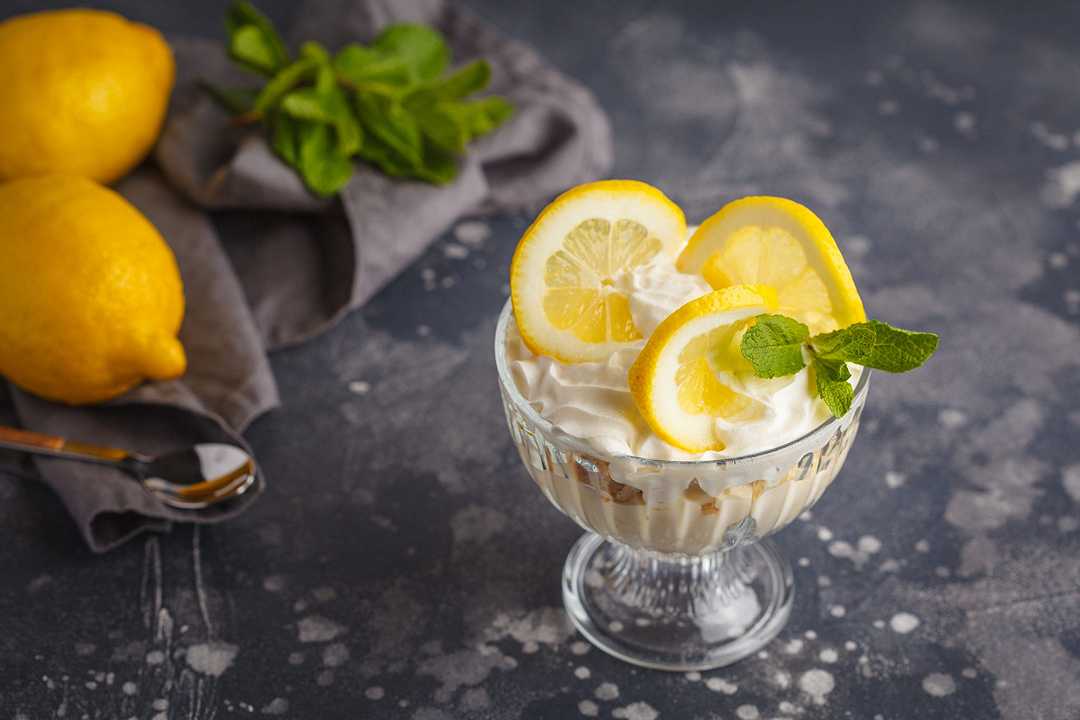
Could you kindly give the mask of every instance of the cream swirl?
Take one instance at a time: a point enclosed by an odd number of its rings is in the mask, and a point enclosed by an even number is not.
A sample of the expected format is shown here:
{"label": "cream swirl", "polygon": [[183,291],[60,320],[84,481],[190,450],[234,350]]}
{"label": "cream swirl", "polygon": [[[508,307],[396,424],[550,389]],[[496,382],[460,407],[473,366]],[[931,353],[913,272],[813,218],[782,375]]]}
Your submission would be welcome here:
{"label": "cream swirl", "polygon": [[[627,383],[627,374],[646,340],[630,344],[611,355],[605,362],[567,364],[531,352],[521,339],[515,323],[507,331],[507,357],[512,376],[520,393],[539,413],[566,434],[584,440],[602,454],[625,455],[662,460],[706,460],[750,454],[783,445],[813,430],[830,417],[827,407],[815,394],[807,369],[792,376],[770,380],[749,376],[732,377],[732,388],[761,402],[765,410],[755,420],[736,422],[716,419],[715,434],[725,443],[724,451],[699,454],[689,453],[666,443],[650,429],[636,408]],[[672,258],[662,254],[650,262],[621,277],[617,288],[629,298],[631,314],[638,330],[647,338],[665,317],[685,303],[712,291],[708,284],[699,276],[678,272]],[[852,382],[857,380],[858,370],[854,368]]]}

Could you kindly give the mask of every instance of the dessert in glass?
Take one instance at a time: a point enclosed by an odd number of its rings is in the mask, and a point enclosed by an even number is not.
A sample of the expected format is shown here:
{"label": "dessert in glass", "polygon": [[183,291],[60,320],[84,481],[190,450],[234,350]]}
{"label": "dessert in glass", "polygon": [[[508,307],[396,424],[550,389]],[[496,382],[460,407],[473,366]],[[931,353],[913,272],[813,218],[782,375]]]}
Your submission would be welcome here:
{"label": "dessert in glass", "polygon": [[682,212],[656,189],[634,181],[604,181],[575,188],[548,206],[521,238],[511,269],[511,298],[499,317],[494,344],[499,383],[511,435],[532,480],[557,508],[588,531],[570,550],[562,577],[564,602],[572,622],[594,645],[628,662],[663,670],[701,670],[730,664],[754,652],[774,638],[791,614],[794,582],[790,566],[767,536],[786,526],[818,500],[837,476],[856,434],[871,372],[852,365],[850,408],[837,418],[816,394],[811,368],[778,378],[757,377],[739,352],[739,340],[763,313],[780,312],[799,319],[815,332],[830,331],[866,319],[849,273],[822,221],[800,205],[780,198],[756,197],[733,202],[688,234]]}

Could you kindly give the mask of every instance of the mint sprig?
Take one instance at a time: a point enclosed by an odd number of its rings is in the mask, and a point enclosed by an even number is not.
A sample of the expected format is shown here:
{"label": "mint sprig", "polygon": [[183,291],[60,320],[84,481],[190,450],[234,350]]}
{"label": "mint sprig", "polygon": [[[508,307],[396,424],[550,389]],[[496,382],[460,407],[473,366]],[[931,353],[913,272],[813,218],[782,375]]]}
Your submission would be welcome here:
{"label": "mint sprig", "polygon": [[354,160],[367,161],[389,176],[415,179],[446,185],[458,175],[458,160],[470,142],[495,129],[511,116],[514,107],[500,96],[469,98],[489,84],[491,71],[485,60],[476,60],[448,73],[452,55],[443,37],[433,28],[416,24],[389,25],[369,46],[351,42],[333,54],[317,42],[304,43],[295,59],[269,20],[247,1],[234,2],[226,14],[229,56],[240,66],[265,78],[262,86],[237,89],[218,88],[204,83],[204,88],[240,124],[262,123],[267,129],[273,151],[300,174],[309,190],[323,197],[335,194],[350,180]]}
{"label": "mint sprig", "polygon": [[763,314],[756,317],[741,340],[741,352],[759,377],[772,378],[795,374],[804,368],[809,360],[818,394],[836,418],[847,414],[853,400],[853,389],[848,381],[851,375],[847,362],[893,373],[907,372],[920,366],[930,358],[938,347],[939,337],[934,333],[904,330],[876,320],[858,323],[836,331],[811,336],[806,325],[787,316],[775,314]]}

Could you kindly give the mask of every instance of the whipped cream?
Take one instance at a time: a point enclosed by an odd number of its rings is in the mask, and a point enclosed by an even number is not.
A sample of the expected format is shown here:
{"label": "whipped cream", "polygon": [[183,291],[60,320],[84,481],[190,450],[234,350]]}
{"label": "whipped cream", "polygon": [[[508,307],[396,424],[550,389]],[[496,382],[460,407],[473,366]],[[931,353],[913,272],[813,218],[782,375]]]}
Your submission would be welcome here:
{"label": "whipped cream", "polygon": [[[733,423],[716,419],[716,434],[726,443],[723,452],[689,453],[666,443],[650,429],[638,412],[627,384],[627,373],[653,330],[672,312],[691,300],[713,291],[701,276],[679,273],[672,258],[661,252],[656,258],[621,277],[616,287],[629,298],[632,318],[644,338],[616,352],[606,362],[566,364],[531,352],[522,340],[515,324],[508,326],[506,351],[511,374],[520,393],[540,414],[564,433],[585,441],[603,455],[628,455],[659,460],[706,460],[745,455],[777,447],[805,435],[831,417],[826,405],[816,396],[806,369],[792,376],[774,379],[740,376],[734,389],[763,403],[765,410],[757,420]],[[861,368],[853,367],[853,384]]]}

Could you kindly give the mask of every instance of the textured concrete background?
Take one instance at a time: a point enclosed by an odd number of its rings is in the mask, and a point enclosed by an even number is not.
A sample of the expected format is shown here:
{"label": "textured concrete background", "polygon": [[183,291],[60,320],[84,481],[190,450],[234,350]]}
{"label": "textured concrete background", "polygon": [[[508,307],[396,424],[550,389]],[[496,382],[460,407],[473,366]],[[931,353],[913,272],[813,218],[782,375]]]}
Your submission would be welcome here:
{"label": "textured concrete background", "polygon": [[[1023,11],[961,2],[871,6],[619,2],[502,3],[483,0],[472,7],[590,85],[612,115],[617,141],[617,174],[659,183],[698,220],[734,196],[755,192],[790,195],[816,209],[838,237],[872,316],[943,333],[942,351],[926,368],[907,378],[876,377],[859,438],[839,480],[812,512],[777,537],[796,565],[798,592],[793,620],[768,650],[730,670],[688,675],[638,671],[592,650],[566,626],[557,584],[563,558],[579,531],[541,498],[519,465],[501,416],[490,344],[511,251],[528,217],[503,217],[460,225],[362,311],[319,340],[273,358],[286,406],[256,423],[249,435],[269,476],[270,490],[251,512],[230,525],[139,540],[103,558],[87,553],[55,498],[30,479],[0,475],[0,718],[210,718],[267,714],[289,718],[798,718],[1033,718],[1074,720],[1080,716],[1080,59],[1077,5],[1043,3]],[[171,32],[217,34],[222,7],[211,2],[149,3],[127,0],[113,6]],[[36,7],[36,2],[4,2],[0,16]],[[263,2],[285,24],[293,4]]]}

